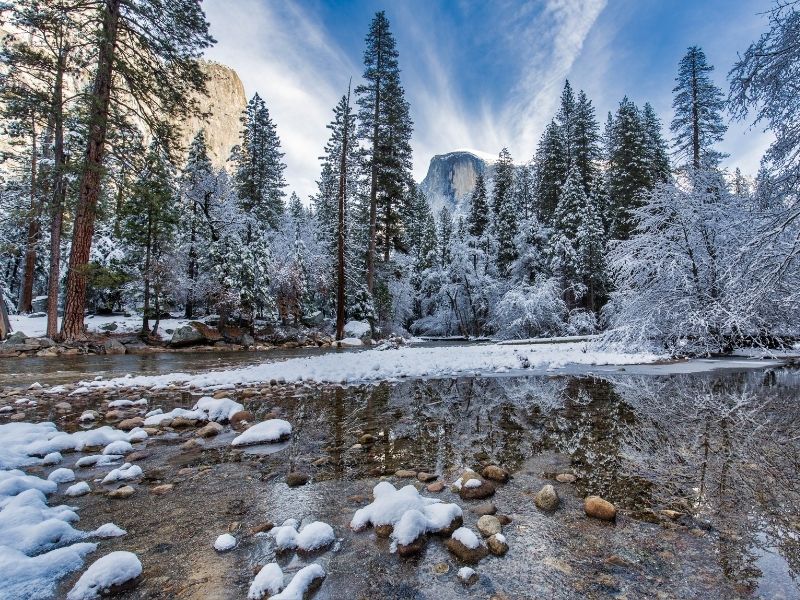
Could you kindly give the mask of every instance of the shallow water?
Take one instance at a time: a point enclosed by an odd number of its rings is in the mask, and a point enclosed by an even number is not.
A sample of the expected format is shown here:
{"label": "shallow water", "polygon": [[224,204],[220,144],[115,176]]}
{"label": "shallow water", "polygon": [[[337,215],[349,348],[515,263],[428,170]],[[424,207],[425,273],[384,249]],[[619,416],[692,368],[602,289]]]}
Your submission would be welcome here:
{"label": "shallow water", "polygon": [[[276,559],[288,574],[315,559],[329,574],[315,598],[800,598],[800,479],[797,472],[800,460],[800,370],[786,368],[742,372],[727,371],[662,376],[609,373],[600,377],[576,375],[428,380],[355,387],[278,386],[233,394],[257,417],[280,416],[294,423],[293,440],[277,448],[231,451],[229,430],[199,449],[184,451],[179,445],[194,434],[187,430],[153,437],[147,442],[148,457],[136,461],[152,479],[141,482],[130,500],[111,500],[96,494],[68,501],[79,506],[82,530],[113,520],[130,534],[101,544],[104,551],[122,549],[137,551],[145,567],[144,581],[124,598],[245,598],[255,567]],[[353,534],[347,526],[355,510],[368,502],[371,489],[384,474],[398,486],[414,481],[394,478],[396,469],[424,470],[442,475],[449,484],[464,468],[500,464],[514,475],[491,500],[514,520],[503,529],[511,548],[505,558],[488,557],[475,567],[481,578],[473,587],[464,587],[455,576],[461,564],[432,536],[422,556],[402,560],[371,531]],[[249,528],[268,520],[277,523],[292,517],[308,522],[321,519],[333,525],[339,540],[335,548],[312,557],[276,556],[270,537],[250,535]],[[29,411],[29,419],[50,419],[69,429],[84,408],[103,408],[97,398],[79,398],[66,416],[44,403]],[[621,512],[615,525],[587,519],[582,512],[582,498],[595,493],[615,503]],[[536,510],[532,497],[544,483],[553,483],[563,501],[553,515]],[[146,393],[152,407],[190,406],[194,399],[184,392]],[[210,547],[215,537],[232,527],[241,543],[235,551],[218,556]],[[463,501],[447,489],[437,496],[464,507],[466,525],[474,528],[477,517],[468,510],[481,501]],[[291,468],[311,474],[310,484],[289,489],[283,479]],[[148,490],[162,481],[176,484],[172,493],[157,497]],[[566,471],[578,476],[574,484],[555,483],[553,476]],[[658,514],[664,508],[683,513],[675,522]],[[375,435],[376,442],[354,448],[364,433]]]}

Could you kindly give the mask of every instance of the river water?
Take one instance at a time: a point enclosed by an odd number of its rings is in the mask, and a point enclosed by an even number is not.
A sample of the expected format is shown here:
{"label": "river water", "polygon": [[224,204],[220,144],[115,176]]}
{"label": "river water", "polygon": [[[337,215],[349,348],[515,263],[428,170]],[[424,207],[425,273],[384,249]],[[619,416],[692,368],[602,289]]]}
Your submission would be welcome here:
{"label": "river water", "polygon": [[[123,598],[244,598],[256,567],[276,559],[288,574],[312,560],[322,564],[329,575],[314,598],[800,598],[800,405],[800,371],[788,366],[767,369],[660,375],[620,372],[597,375],[567,374],[520,377],[471,377],[348,387],[278,386],[231,394],[259,419],[278,415],[294,424],[291,442],[241,453],[228,445],[234,433],[227,431],[199,448],[182,448],[193,432],[177,431],[151,437],[139,463],[150,477],[138,484],[135,496],[123,501],[96,494],[68,501],[79,506],[83,530],[112,520],[129,532],[125,537],[102,542],[103,549],[135,550],[145,566],[143,582]],[[433,536],[421,556],[402,560],[372,531],[353,533],[347,526],[355,510],[369,502],[370,491],[383,475],[398,486],[414,482],[393,476],[399,468],[439,473],[449,484],[466,467],[479,468],[485,464],[499,464],[514,475],[490,500],[513,521],[503,529],[511,549],[505,557],[488,557],[475,567],[480,581],[467,588],[455,577],[461,563]],[[288,518],[332,524],[339,540],[333,549],[314,556],[276,555],[270,536],[253,536],[249,529],[265,521],[279,523]],[[102,357],[86,357],[78,377],[51,373],[52,381],[85,378],[88,374],[175,370],[171,355],[115,358],[118,362],[103,365]],[[65,429],[75,428],[76,418],[85,408],[103,409],[105,397],[66,397],[74,405],[70,414],[57,413],[47,401],[27,410],[29,420],[53,420]],[[593,493],[605,497],[621,510],[615,524],[595,521],[582,514],[582,498]],[[549,515],[535,508],[532,496],[546,483],[553,483],[562,499],[560,509]],[[190,406],[193,400],[185,391],[144,392],[152,407]],[[198,355],[202,368],[264,359],[251,355]],[[220,556],[210,548],[214,538],[231,528],[241,542],[235,551]],[[447,489],[437,496],[463,506],[466,526],[475,527],[477,501],[463,501]],[[301,470],[312,477],[307,485],[290,489],[283,480],[289,470]],[[176,485],[166,496],[149,493],[152,486],[166,482]],[[32,377],[43,378],[30,361],[13,361]],[[575,483],[556,483],[554,475],[567,472],[577,476]],[[374,443],[358,444],[364,433],[373,435]],[[664,509],[681,513],[675,520],[661,514]],[[111,398],[134,397],[116,390]]]}

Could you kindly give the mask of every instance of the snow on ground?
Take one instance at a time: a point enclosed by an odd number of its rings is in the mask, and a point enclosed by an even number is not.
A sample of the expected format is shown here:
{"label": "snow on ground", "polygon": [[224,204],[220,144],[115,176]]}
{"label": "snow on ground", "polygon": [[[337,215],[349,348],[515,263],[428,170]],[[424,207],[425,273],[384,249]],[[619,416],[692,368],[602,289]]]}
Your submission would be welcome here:
{"label": "snow on ground", "polygon": [[439,377],[458,374],[497,373],[532,369],[553,370],[570,364],[591,365],[622,365],[654,362],[662,357],[648,353],[624,353],[601,350],[584,343],[565,343],[561,344],[536,344],[511,346],[495,344],[469,345],[437,347],[403,347],[393,350],[334,353],[263,363],[246,367],[198,374],[182,373],[148,376],[127,377],[101,381],[81,382],[85,387],[126,387],[139,386],[159,388],[174,384],[203,389],[234,385],[266,382],[273,380],[293,382],[308,381],[339,383],[350,383],[406,377]]}
{"label": "snow on ground", "polygon": [[236,547],[237,543],[236,539],[232,534],[226,533],[227,534],[222,534],[217,537],[213,545],[214,549],[219,552],[225,552],[232,549]]}
{"label": "snow on ground", "polygon": [[270,597],[270,600],[302,600],[313,584],[325,578],[326,574],[324,570],[320,565],[314,563],[303,568],[297,572],[291,581],[281,593]]}
{"label": "snow on ground", "polygon": [[292,429],[290,422],[280,419],[271,419],[258,423],[252,426],[231,441],[231,446],[241,446],[282,441],[291,435]]}
{"label": "snow on ground", "polygon": [[99,597],[112,587],[121,585],[140,576],[142,572],[142,566],[137,556],[131,552],[115,551],[95,561],[81,576],[67,596],[67,600],[92,600]]}
{"label": "snow on ground", "polygon": [[279,593],[284,586],[283,584],[284,576],[283,572],[278,564],[273,562],[266,565],[261,569],[254,579],[248,591],[248,600],[260,600],[267,596],[273,596]]}
{"label": "snow on ground", "polygon": [[269,533],[275,540],[276,546],[279,551],[283,551],[296,549],[307,552],[315,551],[331,545],[335,540],[334,530],[328,523],[317,521],[308,524],[297,532],[298,521],[294,519],[288,519],[282,526],[273,528]]}
{"label": "snow on ground", "polygon": [[452,539],[459,541],[466,547],[470,549],[477,549],[480,545],[480,541],[476,534],[471,530],[465,527],[461,527],[452,533]]}
{"label": "snow on ground", "polygon": [[[116,334],[123,333],[137,333],[141,332],[142,317],[137,315],[127,317],[119,315],[113,316],[106,316],[88,315],[85,320],[89,333],[112,333]],[[31,337],[43,337],[46,332],[46,315],[36,312],[36,316],[22,315],[9,315],[12,332],[20,331]],[[165,319],[160,321],[158,332],[160,337],[167,339],[172,335],[165,330],[173,331],[195,319]],[[115,323],[117,328],[112,328]],[[59,317],[59,329],[61,320]]]}
{"label": "snow on ground", "polygon": [[206,420],[222,422],[227,421],[237,413],[244,410],[243,405],[234,401],[229,398],[223,398],[217,399],[206,396],[200,398],[193,408],[194,411],[202,411],[206,416]]}

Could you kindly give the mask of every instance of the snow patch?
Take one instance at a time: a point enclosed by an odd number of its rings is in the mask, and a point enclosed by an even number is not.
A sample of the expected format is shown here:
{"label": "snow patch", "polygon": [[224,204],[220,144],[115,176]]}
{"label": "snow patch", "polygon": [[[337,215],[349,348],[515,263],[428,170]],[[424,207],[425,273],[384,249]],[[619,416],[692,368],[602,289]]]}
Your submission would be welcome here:
{"label": "snow patch", "polygon": [[253,425],[238,436],[231,443],[232,446],[239,446],[263,443],[277,442],[290,436],[293,428],[289,422],[281,419],[271,419]]}
{"label": "snow patch", "polygon": [[123,584],[140,576],[142,572],[142,566],[137,556],[131,552],[115,551],[95,561],[81,576],[67,596],[67,600],[92,600],[99,597],[105,592],[115,586]]}
{"label": "snow patch", "polygon": [[278,564],[273,562],[266,565],[261,569],[252,582],[248,592],[247,600],[260,600],[266,596],[273,596],[279,593],[284,586],[284,576],[283,572]]}
{"label": "snow patch", "polygon": [[236,547],[237,543],[236,538],[232,535],[228,533],[218,536],[213,545],[214,549],[219,552],[224,552],[232,549]]}

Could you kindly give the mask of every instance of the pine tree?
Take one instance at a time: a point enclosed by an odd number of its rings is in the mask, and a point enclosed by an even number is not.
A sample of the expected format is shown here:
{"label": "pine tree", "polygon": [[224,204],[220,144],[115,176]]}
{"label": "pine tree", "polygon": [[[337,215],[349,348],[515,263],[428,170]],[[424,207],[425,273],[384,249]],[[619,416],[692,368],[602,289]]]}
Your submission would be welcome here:
{"label": "pine tree", "polygon": [[659,183],[663,183],[669,180],[671,170],[667,143],[663,136],[661,122],[650,104],[646,102],[641,112],[641,119],[646,138],[646,151],[649,164],[650,177],[649,188]]}
{"label": "pine tree", "polygon": [[517,256],[515,241],[517,233],[517,208],[513,202],[514,167],[512,157],[507,149],[503,148],[500,153],[498,161],[495,166],[493,193],[494,234],[497,241],[497,266],[499,274],[503,277],[507,276],[511,265]]}
{"label": "pine tree", "polygon": [[572,168],[577,157],[577,148],[576,144],[577,132],[577,106],[573,90],[568,80],[567,80],[562,92],[560,104],[560,108],[555,118],[555,122],[560,130],[564,146],[563,147],[566,173]]}
{"label": "pine tree", "polygon": [[475,238],[479,238],[483,236],[489,226],[489,207],[487,197],[487,193],[483,174],[479,172],[477,175],[475,185],[470,200],[469,213],[467,217],[467,226],[469,234]]}
{"label": "pine tree", "polygon": [[454,233],[454,228],[452,214],[447,206],[443,206],[439,213],[437,227],[438,261],[440,266],[445,267],[450,264],[452,257],[451,252]]}
{"label": "pine tree", "polygon": [[364,78],[367,82],[356,87],[358,107],[359,137],[364,141],[364,159],[369,177],[369,227],[367,243],[366,268],[367,289],[371,294],[375,280],[375,266],[378,230],[377,220],[380,201],[383,215],[383,225],[384,259],[399,227],[394,221],[395,207],[404,184],[410,179],[409,170],[411,151],[409,143],[412,129],[408,106],[401,83],[396,44],[384,11],[379,11],[373,18],[366,39],[366,48],[364,54]]}
{"label": "pine tree", "polygon": [[697,45],[689,48],[686,54],[679,63],[679,72],[676,79],[677,85],[673,90],[674,96],[673,105],[675,116],[671,124],[671,129],[674,134],[674,148],[677,154],[689,160],[692,168],[715,168],[724,156],[712,148],[714,144],[722,140],[727,129],[721,114],[725,106],[723,92],[710,80],[709,73],[713,71],[713,66],[708,65],[704,52]]}
{"label": "pine tree", "polygon": [[503,148],[499,154],[498,160],[495,164],[492,195],[492,205],[493,217],[496,219],[503,205],[510,200],[513,192],[514,174],[514,166],[512,158],[507,148]]}
{"label": "pine tree", "polygon": [[196,0],[174,0],[168,3],[157,0],[124,1],[120,0],[94,0],[84,8],[89,19],[101,23],[96,40],[97,48],[94,81],[87,97],[89,102],[88,133],[83,169],[74,221],[73,238],[68,267],[62,335],[69,340],[83,337],[87,279],[86,266],[89,259],[95,222],[112,100],[127,107],[133,106],[150,131],[166,147],[174,146],[181,118],[195,111],[197,107],[196,94],[205,92],[205,77],[197,60],[203,51],[213,43],[203,11]]}
{"label": "pine tree", "polygon": [[241,133],[242,143],[232,154],[232,159],[235,165],[235,180],[241,201],[242,210],[250,216],[251,220],[245,242],[250,243],[253,236],[253,231],[265,226],[269,229],[276,229],[284,210],[283,200],[285,183],[284,176],[285,165],[282,161],[284,155],[280,150],[280,142],[275,125],[262,98],[256,93],[249,102],[241,118],[243,126]]}
{"label": "pine tree", "polygon": [[526,221],[534,216],[536,207],[536,203],[534,185],[534,176],[532,164],[525,164],[515,168],[513,195],[513,203],[517,210],[521,220]]}
{"label": "pine tree", "polygon": [[173,246],[179,213],[174,186],[174,174],[166,156],[154,141],[148,150],[143,169],[134,185],[132,199],[123,207],[123,239],[134,249],[134,260],[140,265],[143,284],[143,308],[142,335],[150,334],[151,300],[154,300],[153,314],[156,320],[152,333],[156,334],[161,307],[162,290],[171,270],[168,259]]}
{"label": "pine tree", "polygon": [[549,223],[557,206],[561,187],[567,176],[569,163],[562,131],[552,120],[545,130],[539,143],[535,159],[534,189],[538,204],[539,218],[543,223]]}
{"label": "pine tree", "polygon": [[586,194],[591,195],[596,191],[599,174],[598,173],[597,163],[601,155],[599,125],[596,120],[594,107],[584,92],[580,90],[575,108],[572,146],[573,164],[577,169]]}

